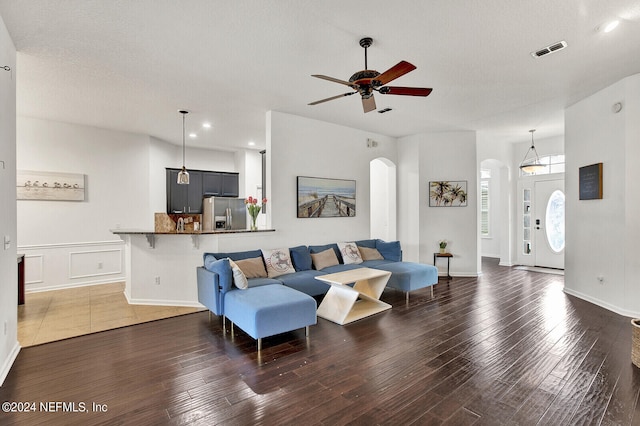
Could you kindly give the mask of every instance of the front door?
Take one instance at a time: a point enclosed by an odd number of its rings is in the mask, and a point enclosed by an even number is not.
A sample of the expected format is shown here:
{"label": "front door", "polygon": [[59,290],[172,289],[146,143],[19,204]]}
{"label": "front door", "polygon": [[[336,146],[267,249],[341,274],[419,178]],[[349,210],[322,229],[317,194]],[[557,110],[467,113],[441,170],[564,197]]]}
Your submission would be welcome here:
{"label": "front door", "polygon": [[559,180],[539,181],[535,182],[534,197],[534,218],[533,230],[535,241],[534,248],[535,266],[564,269],[565,225],[565,208],[564,179]]}

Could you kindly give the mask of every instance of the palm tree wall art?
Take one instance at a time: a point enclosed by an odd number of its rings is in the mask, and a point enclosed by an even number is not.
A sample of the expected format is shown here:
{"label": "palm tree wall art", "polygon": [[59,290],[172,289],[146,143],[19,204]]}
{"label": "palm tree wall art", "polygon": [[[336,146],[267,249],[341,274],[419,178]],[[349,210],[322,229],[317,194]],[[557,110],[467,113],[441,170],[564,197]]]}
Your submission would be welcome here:
{"label": "palm tree wall art", "polygon": [[429,207],[462,207],[467,205],[467,181],[431,181],[429,184]]}

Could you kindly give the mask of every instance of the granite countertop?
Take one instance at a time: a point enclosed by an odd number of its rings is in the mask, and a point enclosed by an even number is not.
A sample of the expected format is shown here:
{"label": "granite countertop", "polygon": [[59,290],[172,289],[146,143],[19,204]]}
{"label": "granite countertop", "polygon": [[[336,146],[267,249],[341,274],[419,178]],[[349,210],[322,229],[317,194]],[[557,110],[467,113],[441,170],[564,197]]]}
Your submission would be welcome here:
{"label": "granite countertop", "polygon": [[247,229],[225,230],[203,231],[186,231],[182,232],[172,231],[157,232],[153,230],[129,229],[113,229],[109,230],[114,234],[145,235],[200,235],[223,234],[245,233],[268,232],[274,232],[276,229],[263,229],[253,230]]}

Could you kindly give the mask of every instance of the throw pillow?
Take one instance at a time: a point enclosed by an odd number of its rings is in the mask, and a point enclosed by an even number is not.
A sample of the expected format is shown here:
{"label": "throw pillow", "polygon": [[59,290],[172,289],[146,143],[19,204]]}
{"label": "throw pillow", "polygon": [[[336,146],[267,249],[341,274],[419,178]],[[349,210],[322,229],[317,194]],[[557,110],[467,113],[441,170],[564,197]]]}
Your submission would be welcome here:
{"label": "throw pillow", "polygon": [[359,247],[359,250],[361,254],[361,256],[364,261],[375,260],[381,260],[385,259],[383,257],[377,249],[373,248],[363,247]]}
{"label": "throw pillow", "polygon": [[363,260],[358,249],[357,245],[353,242],[339,242],[337,244],[342,256],[344,264],[358,264],[363,262]]}
{"label": "throw pillow", "polygon": [[400,243],[399,241],[386,242],[379,240],[376,244],[376,248],[385,259],[395,261],[402,261],[402,253]]}
{"label": "throw pillow", "polygon": [[290,248],[290,252],[293,264],[296,270],[297,271],[312,270],[312,261],[309,250],[307,246],[298,246]]}
{"label": "throw pillow", "polygon": [[246,277],[242,271],[238,266],[233,260],[229,259],[229,263],[231,267],[233,276],[233,282],[236,287],[240,289],[248,289],[248,282]]}
{"label": "throw pillow", "polygon": [[262,257],[251,258],[234,261],[247,278],[266,278],[267,274]]}
{"label": "throw pillow", "polygon": [[274,278],[281,275],[297,272],[293,266],[288,248],[280,249],[262,250],[262,254],[267,268],[267,273],[269,278]]}
{"label": "throw pillow", "polygon": [[333,248],[329,248],[319,253],[311,253],[313,265],[316,270],[320,270],[330,266],[338,265],[339,263],[337,257]]}

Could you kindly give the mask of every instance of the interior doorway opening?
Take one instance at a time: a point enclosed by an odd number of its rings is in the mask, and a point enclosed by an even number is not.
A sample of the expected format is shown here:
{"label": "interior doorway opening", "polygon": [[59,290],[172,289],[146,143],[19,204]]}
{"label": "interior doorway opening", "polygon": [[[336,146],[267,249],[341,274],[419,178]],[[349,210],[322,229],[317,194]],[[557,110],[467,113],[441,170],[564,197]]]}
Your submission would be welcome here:
{"label": "interior doorway opening", "polygon": [[370,162],[370,238],[378,238],[388,241],[393,241],[397,239],[396,235],[397,229],[397,195],[396,191],[397,169],[395,164],[387,158],[376,158]]}

